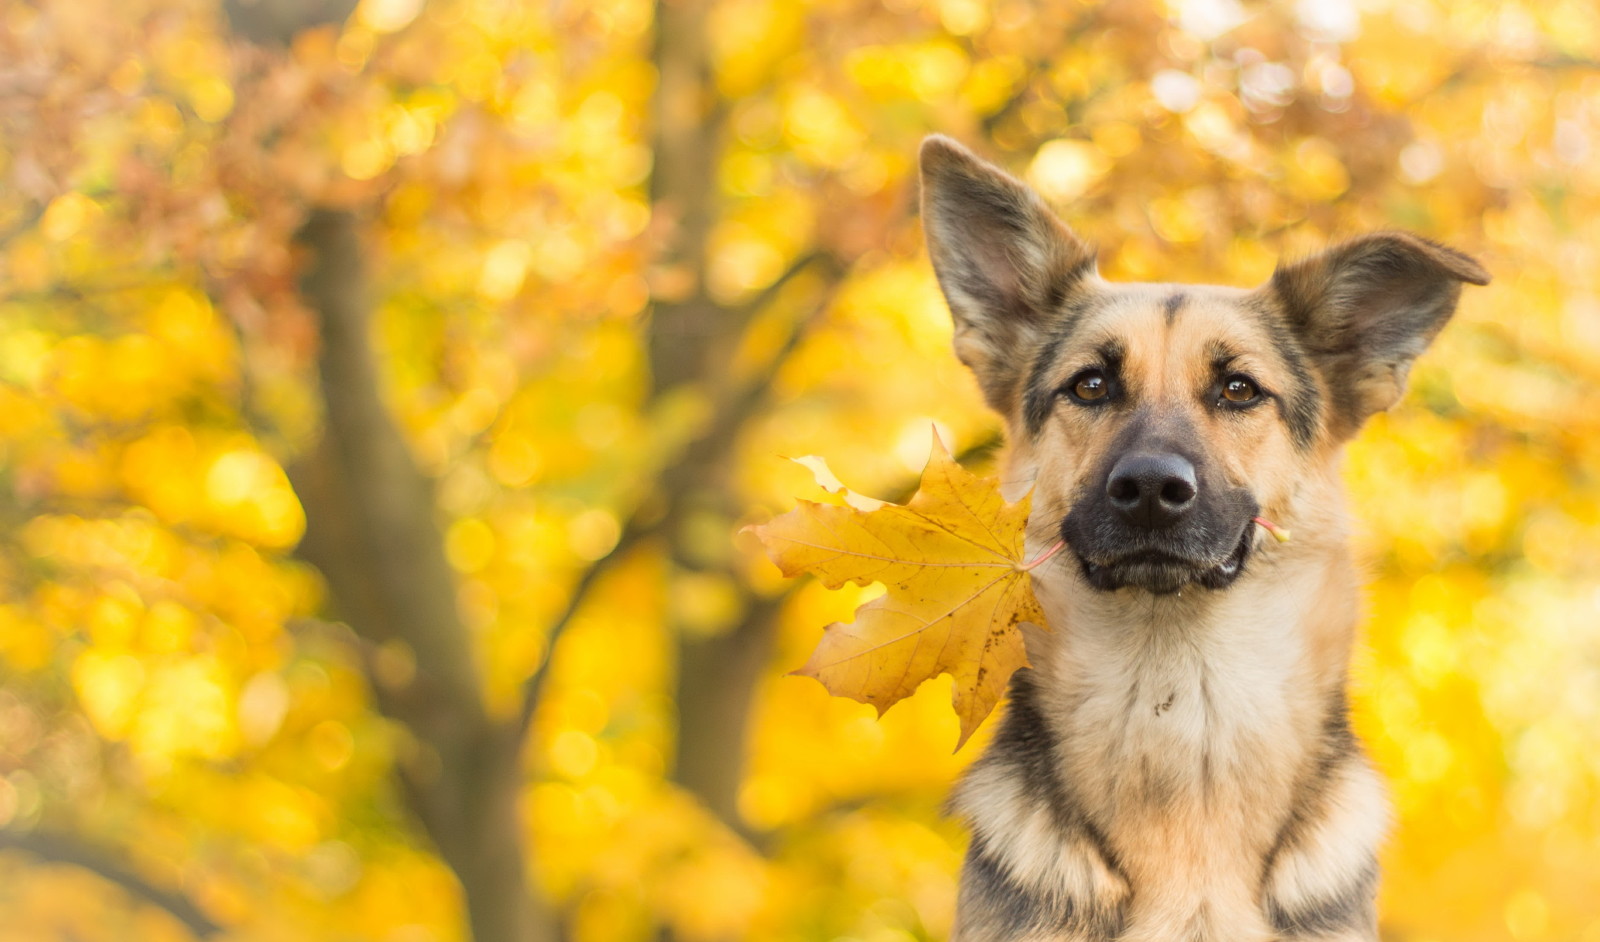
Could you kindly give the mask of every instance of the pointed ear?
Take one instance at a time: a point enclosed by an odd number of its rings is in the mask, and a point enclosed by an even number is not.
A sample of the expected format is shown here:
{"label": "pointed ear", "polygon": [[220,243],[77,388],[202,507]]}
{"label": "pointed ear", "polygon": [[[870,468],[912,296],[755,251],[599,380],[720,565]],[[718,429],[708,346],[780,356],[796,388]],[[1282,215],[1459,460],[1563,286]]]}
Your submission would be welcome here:
{"label": "pointed ear", "polygon": [[1405,232],[1382,232],[1354,239],[1292,264],[1280,264],[1269,283],[1258,290],[1269,304],[1277,306],[1324,378],[1330,397],[1330,428],[1337,439],[1351,436],[1370,415],[1394,405],[1403,394],[1410,366],[1454,313],[1462,284],[1486,285],[1491,277],[1475,260],[1460,252]]}
{"label": "pointed ear", "polygon": [[924,231],[935,271],[955,321],[954,345],[958,358],[974,372],[992,408],[1010,415],[1030,354],[1050,316],[1094,266],[1093,252],[1055,217],[1031,189],[947,137],[927,137],[921,148],[922,210]]}

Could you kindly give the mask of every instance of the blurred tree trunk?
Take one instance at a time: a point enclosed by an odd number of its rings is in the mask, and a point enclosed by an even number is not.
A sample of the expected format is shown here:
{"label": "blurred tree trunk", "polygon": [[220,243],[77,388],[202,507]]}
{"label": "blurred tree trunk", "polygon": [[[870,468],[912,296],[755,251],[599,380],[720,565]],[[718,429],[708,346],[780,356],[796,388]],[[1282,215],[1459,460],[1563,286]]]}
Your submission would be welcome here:
{"label": "blurred tree trunk", "polygon": [[[324,421],[322,441],[290,471],[308,522],[299,553],[323,573],[339,616],[377,649],[411,668],[370,671],[378,707],[410,731],[414,749],[398,761],[397,772],[410,808],[460,882],[472,937],[479,942],[546,942],[560,937],[556,923],[530,892],[518,800],[523,782],[519,725],[488,716],[466,629],[457,612],[455,580],[444,553],[431,482],[422,474],[382,400],[370,342],[371,304],[359,221],[348,209],[313,208],[297,239],[307,255],[301,285],[302,300],[315,315],[320,337],[319,373]],[[260,45],[283,45],[302,29],[341,21],[355,5],[351,2],[319,3],[302,0],[260,0],[226,7],[235,32]]]}
{"label": "blurred tree trunk", "polygon": [[[430,483],[419,470],[381,397],[369,339],[371,313],[359,221],[349,210],[318,208],[298,236],[307,256],[301,295],[319,323],[324,438],[291,472],[308,520],[300,554],[323,572],[339,616],[383,655],[414,659],[415,671],[372,670],[377,705],[414,736],[415,752],[399,761],[397,771],[410,808],[461,883],[473,937],[479,942],[539,942],[560,937],[559,924],[529,890],[524,833],[517,801],[523,782],[520,744],[546,670],[534,677],[525,711],[515,722],[488,716],[465,628],[456,612],[455,579],[446,561]],[[694,0],[658,3],[654,55],[660,78],[655,104],[651,200],[655,218],[667,222],[660,260],[665,277],[653,305],[648,340],[655,398],[692,390],[713,400],[715,419],[657,482],[662,531],[674,571],[716,572],[738,585],[726,544],[709,548],[692,535],[706,514],[731,528],[738,512],[727,470],[743,423],[764,403],[766,377],[739,389],[724,381],[724,366],[751,310],[720,305],[705,287],[707,253],[717,207],[713,180],[723,139],[724,104],[716,94],[706,50],[706,6]],[[780,600],[758,600],[747,593],[741,623],[711,637],[696,637],[669,615],[668,628],[678,640],[676,781],[731,826],[741,828],[737,805],[751,701],[770,652],[771,628]],[[318,7],[288,0],[263,0],[233,24],[243,34],[257,22],[270,24],[253,41],[283,43],[296,29],[284,16]]]}
{"label": "blurred tree trunk", "polygon": [[370,310],[358,221],[346,210],[315,209],[299,236],[309,256],[302,284],[302,297],[318,318],[321,347],[319,360],[325,436],[291,473],[308,524],[300,552],[324,574],[340,617],[380,650],[403,651],[415,670],[374,670],[377,705],[415,736],[415,754],[402,758],[397,770],[412,810],[461,884],[473,936],[478,942],[537,942],[558,937],[553,921],[537,907],[528,885],[518,801],[522,781],[517,727],[487,715],[466,629],[457,614],[454,578],[446,560],[430,482],[422,475],[381,399],[369,342]]}
{"label": "blurred tree trunk", "polygon": [[[732,393],[719,380],[743,325],[740,315],[713,300],[706,287],[708,247],[717,209],[715,178],[723,145],[726,105],[717,95],[707,51],[707,8],[700,0],[662,0],[657,5],[653,55],[659,78],[653,117],[653,171],[650,186],[653,215],[667,222],[660,260],[668,290],[658,291],[651,312],[649,347],[654,389],[657,396],[688,387],[713,398],[728,399]],[[678,721],[673,770],[675,780],[729,825],[741,829],[736,797],[742,773],[749,712],[756,684],[769,655],[771,618],[767,605],[748,605],[740,623],[719,634],[698,638],[669,613],[668,628],[678,640],[676,698]],[[724,553],[703,545],[704,517],[720,522],[730,535],[739,510],[732,504],[731,453],[743,420],[756,408],[759,393],[752,391],[753,398],[734,408],[718,410],[725,426],[712,428],[666,471],[658,485],[669,509],[664,528],[673,571],[716,572],[738,585]]]}

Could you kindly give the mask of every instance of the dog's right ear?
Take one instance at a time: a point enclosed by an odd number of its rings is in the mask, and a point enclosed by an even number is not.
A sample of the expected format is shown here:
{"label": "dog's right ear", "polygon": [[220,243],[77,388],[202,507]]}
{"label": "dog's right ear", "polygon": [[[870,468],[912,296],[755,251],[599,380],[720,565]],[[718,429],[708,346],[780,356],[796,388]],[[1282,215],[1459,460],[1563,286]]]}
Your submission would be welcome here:
{"label": "dog's right ear", "polygon": [[1003,414],[1012,414],[1031,350],[1051,317],[1078,283],[1094,269],[1093,252],[1058,220],[1031,189],[945,136],[927,137],[921,148],[922,209],[924,232],[936,274],[955,322],[954,344],[957,357],[974,372],[990,405]]}

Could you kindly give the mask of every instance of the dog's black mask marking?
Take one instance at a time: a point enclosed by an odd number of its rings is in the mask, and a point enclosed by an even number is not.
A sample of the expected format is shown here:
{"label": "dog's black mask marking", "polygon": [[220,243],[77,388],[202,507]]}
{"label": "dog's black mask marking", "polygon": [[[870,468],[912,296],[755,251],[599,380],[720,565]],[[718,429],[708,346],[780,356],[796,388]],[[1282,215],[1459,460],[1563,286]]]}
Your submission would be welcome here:
{"label": "dog's black mask marking", "polygon": [[[1136,419],[1115,442],[1061,523],[1061,534],[1078,559],[1087,583],[1104,592],[1132,586],[1158,594],[1170,594],[1190,585],[1216,590],[1227,588],[1244,573],[1255,539],[1253,519],[1260,509],[1249,488],[1229,486],[1206,457],[1193,430],[1167,427]],[[1194,468],[1196,491],[1193,501],[1178,521],[1166,526],[1144,526],[1117,509],[1108,493],[1108,482],[1120,457],[1132,452],[1182,455]]]}
{"label": "dog's black mask marking", "polygon": [[[1244,572],[1254,543],[1254,535],[1247,517],[1230,550],[1218,563],[1216,554],[1210,551],[1194,552],[1184,549],[1174,552],[1170,542],[1150,548],[1131,548],[1131,540],[1103,539],[1108,528],[1091,528],[1086,539],[1075,511],[1062,521],[1062,533],[1077,557],[1086,581],[1096,590],[1111,591],[1127,587],[1141,588],[1156,594],[1170,594],[1190,585],[1216,590],[1227,588]],[[1097,539],[1110,544],[1122,544],[1109,553],[1084,548]],[[1199,534],[1207,543],[1211,534]],[[1184,545],[1200,541],[1183,540]]]}

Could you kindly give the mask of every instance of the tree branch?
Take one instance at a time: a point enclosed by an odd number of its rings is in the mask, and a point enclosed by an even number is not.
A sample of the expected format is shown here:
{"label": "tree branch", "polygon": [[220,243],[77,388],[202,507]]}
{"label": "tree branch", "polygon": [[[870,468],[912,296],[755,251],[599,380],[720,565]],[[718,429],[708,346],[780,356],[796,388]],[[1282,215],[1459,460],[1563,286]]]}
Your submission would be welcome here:
{"label": "tree branch", "polygon": [[580,576],[570,592],[566,605],[553,621],[547,633],[543,657],[539,665],[523,684],[521,704],[516,722],[519,742],[523,740],[530,727],[542,695],[554,657],[555,647],[588,597],[595,584],[645,538],[656,531],[656,526],[641,526],[636,515],[625,525],[617,543],[603,556],[592,563]]}
{"label": "tree branch", "polygon": [[[703,466],[705,462],[725,457],[741,428],[763,406],[774,375],[827,310],[831,294],[818,303],[807,316],[798,319],[765,368],[758,371],[755,379],[725,397],[706,425],[707,432],[689,443],[682,458],[662,472],[659,489],[668,495],[669,505],[664,514],[656,507],[636,509],[624,525],[619,540],[606,555],[593,562],[577,579],[561,612],[553,620],[547,634],[544,655],[538,667],[523,684],[523,692],[517,720],[518,735],[525,735],[531,724],[548,677],[557,644],[597,582],[643,540],[660,532],[676,515],[677,479],[688,473],[681,469]],[[786,281],[824,255],[817,253],[803,262],[798,262],[779,281]],[[643,521],[647,515],[653,518],[649,524]]]}
{"label": "tree branch", "polygon": [[749,299],[726,314],[735,324],[744,325],[769,304],[799,275],[820,263],[825,265],[836,274],[842,266],[831,254],[822,250],[815,250],[799,257],[779,276]]}
{"label": "tree branch", "polygon": [[14,830],[0,830],[0,849],[16,849],[46,862],[71,865],[89,871],[140,899],[165,911],[181,923],[196,937],[207,938],[221,934],[223,928],[209,918],[190,900],[181,894],[158,888],[131,870],[112,862],[101,852],[89,847],[66,835]]}

